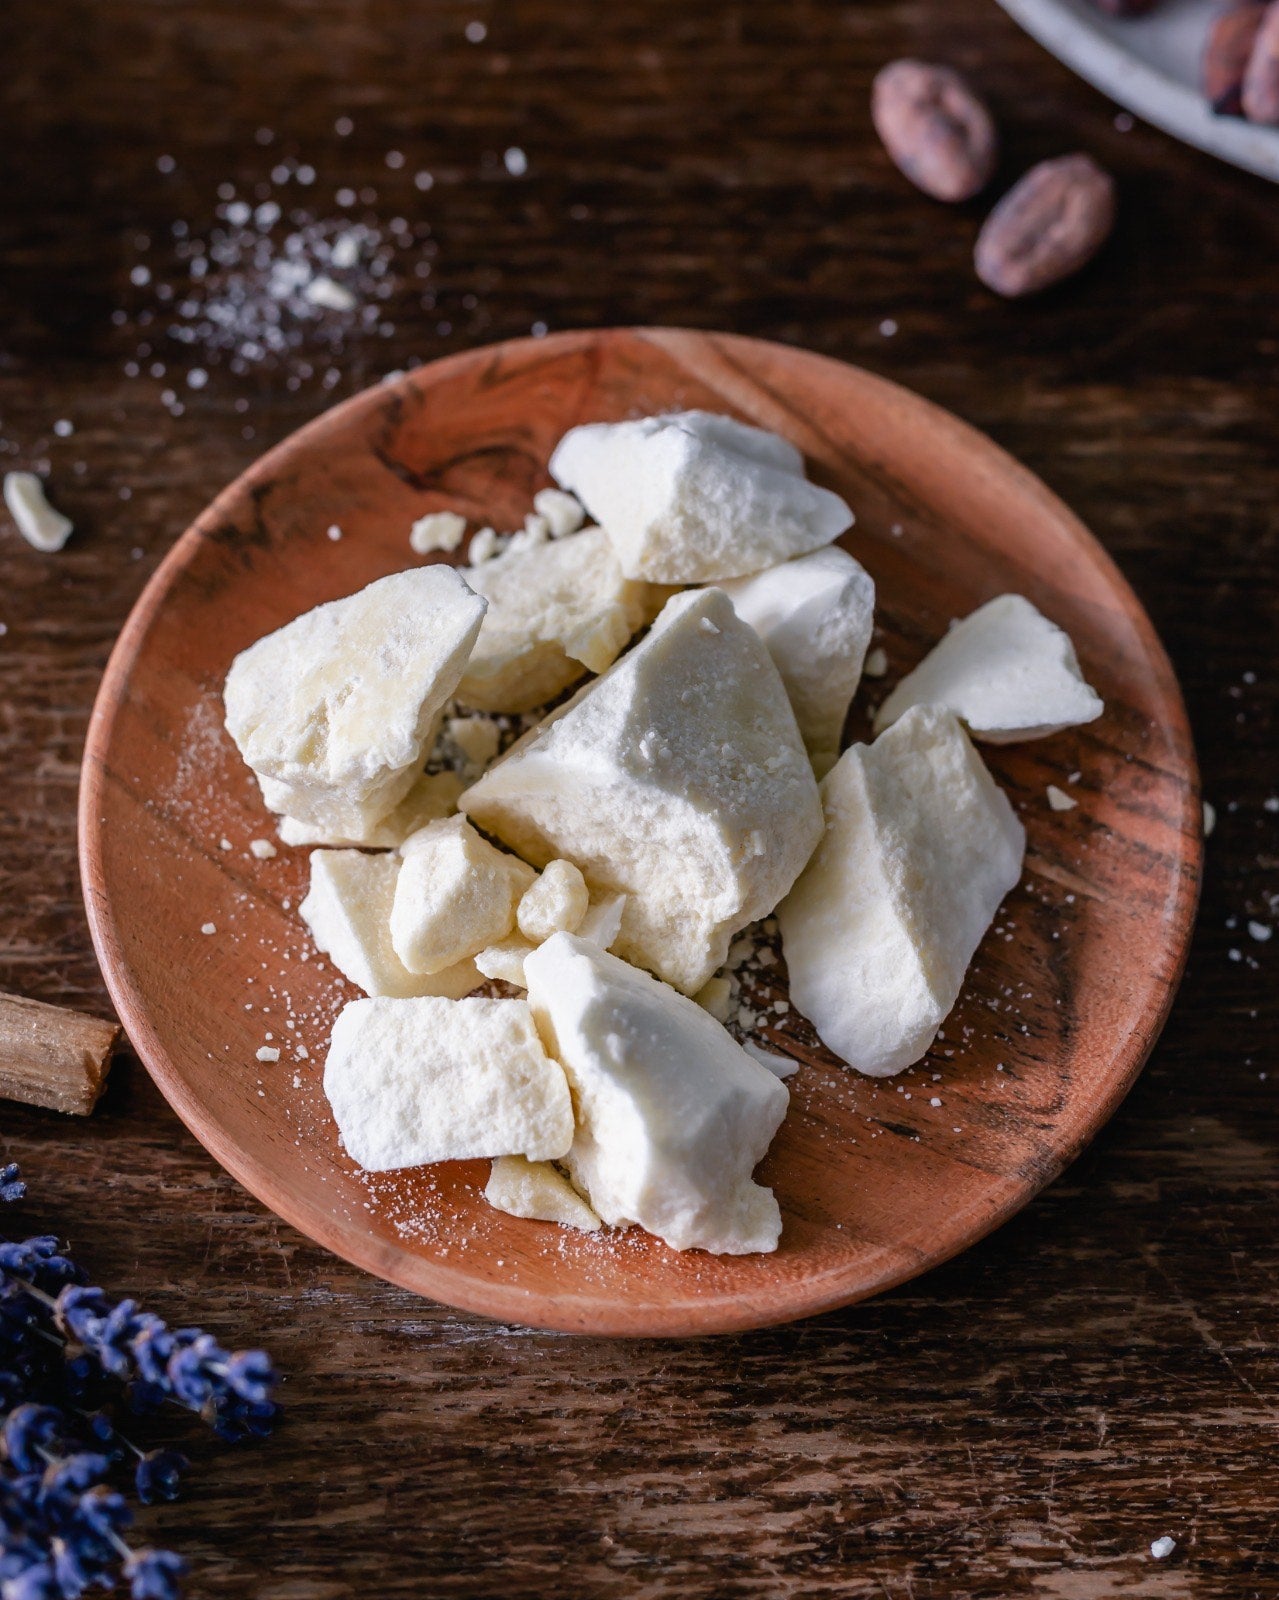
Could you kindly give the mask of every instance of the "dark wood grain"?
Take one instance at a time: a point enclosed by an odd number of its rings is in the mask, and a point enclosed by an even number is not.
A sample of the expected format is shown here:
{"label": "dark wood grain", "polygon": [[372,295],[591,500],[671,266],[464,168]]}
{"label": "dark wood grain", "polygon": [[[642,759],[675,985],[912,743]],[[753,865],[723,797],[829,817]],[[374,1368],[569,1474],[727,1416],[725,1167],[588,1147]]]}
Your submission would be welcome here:
{"label": "dark wood grain", "polygon": [[[197,1441],[198,1495],[148,1519],[198,1563],[196,1594],[322,1600],[353,1594],[719,1596],[1279,1595],[1279,1245],[1279,1081],[1275,949],[1247,935],[1279,892],[1275,698],[1279,579],[1276,191],[1142,129],[1119,133],[1110,107],[1021,37],[992,3],[707,3],[416,5],[344,0],[176,3],[11,0],[3,10],[6,181],[0,216],[0,430],[13,465],[51,459],[58,498],[81,530],[59,558],[40,557],[0,528],[0,987],[99,1010],[103,1003],[75,881],[74,797],[87,712],[111,642],[147,573],[215,490],[325,402],[268,374],[216,378],[172,419],[159,402],[164,381],[122,375],[142,331],[109,319],[147,304],[127,283],[135,229],[161,235],[175,216],[206,227],[219,181],[259,181],[280,148],[315,163],[325,187],[379,185],[378,211],[432,221],[436,310],[397,295],[394,334],[347,350],[337,395],[410,360],[529,329],[637,321],[725,327],[822,349],[902,380],[987,430],[1047,480],[1101,536],[1153,613],[1187,690],[1209,797],[1218,807],[1197,944],[1170,1026],[1139,1085],[1090,1153],[1021,1217],[956,1263],[878,1302],[787,1330],[684,1345],[611,1344],[496,1330],[369,1281],[286,1230],[217,1169],[126,1059],[90,1122],[3,1106],[0,1151],[40,1174],[30,1222],[63,1230],[104,1281],[233,1339],[267,1342],[290,1374],[291,1424],[269,1447],[231,1454]],[[996,304],[968,272],[980,204],[950,213],[912,193],[872,141],[865,102],[874,68],[908,49],[972,69],[1004,122],[1003,184],[1034,159],[1086,147],[1117,172],[1122,206],[1118,236],[1089,273],[1035,305]],[[529,175],[507,178],[499,153],[526,148]],[[1145,1553],[1163,1531],[1181,1540],[1169,1564]],[[462,36],[477,15],[491,25],[482,47]],[[437,174],[424,198],[407,177],[420,166]]]}

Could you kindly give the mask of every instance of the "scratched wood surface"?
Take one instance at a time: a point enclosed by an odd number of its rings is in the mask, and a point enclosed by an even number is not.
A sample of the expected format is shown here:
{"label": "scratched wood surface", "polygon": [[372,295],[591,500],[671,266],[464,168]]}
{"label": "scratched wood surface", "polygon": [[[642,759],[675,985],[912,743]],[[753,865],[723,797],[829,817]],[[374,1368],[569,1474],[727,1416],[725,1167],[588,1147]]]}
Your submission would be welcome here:
{"label": "scratched wood surface", "polygon": [[[0,524],[0,989],[102,1008],[76,880],[73,802],[87,712],[111,642],[147,574],[193,515],[268,443],[389,368],[532,328],[638,321],[722,327],[810,345],[902,380],[990,432],[1062,493],[1114,553],[1162,631],[1185,685],[1217,828],[1209,844],[1203,911],[1189,972],[1162,1045],[1119,1115],[1082,1161],[1009,1227],[955,1263],[876,1303],[773,1333],[675,1345],[595,1342],[495,1328],[374,1283],[284,1229],[218,1170],[127,1058],[91,1122],[0,1106],[0,1158],[23,1160],[37,1184],[29,1221],[65,1232],[101,1281],[238,1342],[265,1342],[288,1373],[289,1425],[266,1447],[231,1454],[196,1440],[196,1491],[149,1522],[195,1561],[195,1595],[324,1600],[350,1595],[831,1596],[1270,1596],[1279,1594],[1279,1075],[1274,944],[1251,935],[1279,921],[1279,777],[1274,726],[1279,580],[1276,190],[1133,128],[980,0],[845,4],[777,0],[587,7],[541,0],[393,5],[388,0],[10,1],[0,12],[5,180],[0,199],[0,433],[6,466],[46,462],[78,533],[61,557],[39,557]],[[157,297],[174,220],[207,234],[221,183],[248,194],[288,159],[316,169],[305,202],[325,219],[341,187],[379,191],[361,210],[430,227],[393,281],[382,327],[329,355],[304,347],[241,374],[165,336],[173,314]],[[865,108],[873,68],[906,50],[960,62],[988,89],[1006,129],[1002,183],[1038,156],[1086,147],[1117,172],[1123,198],[1119,236],[1095,270],[1034,306],[1007,307],[976,288],[967,266],[981,204],[950,213],[911,193],[874,145]],[[1146,1552],[1163,1532],[1180,1541],[1166,1564]]]}

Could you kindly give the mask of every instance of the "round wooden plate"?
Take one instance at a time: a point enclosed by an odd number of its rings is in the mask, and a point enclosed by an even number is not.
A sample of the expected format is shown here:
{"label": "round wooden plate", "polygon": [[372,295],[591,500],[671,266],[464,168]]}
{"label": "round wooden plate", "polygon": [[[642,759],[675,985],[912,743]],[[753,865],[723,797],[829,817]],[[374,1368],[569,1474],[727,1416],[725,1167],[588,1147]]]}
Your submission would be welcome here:
{"label": "round wooden plate", "polygon": [[[1149,620],[1106,554],[1057,499],[988,440],[914,395],[867,373],[808,353],[742,338],[669,330],[614,330],[514,342],[442,360],[350,400],[282,443],[222,494],[179,541],[143,593],[112,655],[91,721],[81,795],[82,868],[92,932],[110,991],[133,1044],[178,1115],[223,1165],[286,1221],[369,1272],[461,1308],[520,1323],[595,1334],[686,1335],[767,1325],[841,1306],[912,1277],[984,1236],[1053,1178],[1115,1110],[1154,1043],[1183,965],[1197,896],[1202,841],[1194,756],[1179,688]],[[741,1258],[676,1253],[635,1229],[599,1239],[501,1215],[481,1198],[488,1163],[453,1163],[371,1178],[343,1156],[320,1084],[331,1018],[354,993],[314,952],[296,911],[307,885],[306,851],[255,859],[249,841],[276,837],[253,780],[222,728],[221,685],[235,652],[302,612],[413,563],[407,530],[426,511],[456,506],[478,524],[519,527],[559,436],[574,423],[692,406],[724,410],[787,435],[804,449],[814,478],[839,490],[858,511],[847,545],[874,575],[890,676],[862,687],[848,737],[866,736],[868,706],[942,634],[949,620],[1004,590],[1023,592],[1070,632],[1107,712],[1094,724],[1044,741],[984,751],[1029,829],[1027,871],[978,954],[960,1004],[925,1063],[894,1080],[867,1080],[836,1061],[793,1010],[756,1037],[801,1062],[789,1114],[759,1174],[781,1200],[785,1228],[776,1254]],[[759,970],[753,1009],[786,995],[783,964]],[[1059,814],[1045,800],[1052,781],[1079,803]]]}

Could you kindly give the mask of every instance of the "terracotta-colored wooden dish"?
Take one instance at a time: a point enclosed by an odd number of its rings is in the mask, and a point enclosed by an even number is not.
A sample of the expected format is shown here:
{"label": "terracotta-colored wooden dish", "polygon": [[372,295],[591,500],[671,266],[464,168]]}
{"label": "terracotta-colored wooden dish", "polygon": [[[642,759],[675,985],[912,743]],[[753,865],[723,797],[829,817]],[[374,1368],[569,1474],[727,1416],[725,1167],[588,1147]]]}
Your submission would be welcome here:
{"label": "terracotta-colored wooden dish", "polygon": [[[420,369],[337,407],[270,453],[218,498],[168,555],[132,614],[107,668],[89,734],[81,801],[82,868],[93,935],[112,996],[133,1043],[176,1112],[219,1161],[285,1220],[367,1270],[441,1301],[510,1321],[594,1334],[681,1335],[770,1325],[846,1304],[912,1277],[986,1235],[1054,1177],[1108,1118],[1136,1076],[1165,1018],[1185,957],[1200,877],[1200,807],[1192,746],[1178,686],[1148,618],[1110,560],[1059,500],[984,437],[897,386],[824,357],[735,337],[649,330],[573,334],[482,349]],[[545,475],[550,448],[569,425],[679,406],[720,408],[788,435],[806,451],[812,476],[844,493],[859,517],[846,542],[876,579],[891,681],[916,662],[952,619],[1002,591],[1021,591],[1067,629],[1108,709],[1097,723],[1047,740],[984,752],[1023,815],[1030,836],[1027,872],[978,954],[962,1001],[927,1061],[899,1079],[871,1082],[836,1063],[794,1011],[760,1037],[801,1061],[790,1113],[760,1173],[781,1198],[785,1230],[776,1255],[734,1259],[675,1253],[635,1231],[601,1241],[495,1213],[481,1198],[487,1163],[457,1163],[370,1179],[342,1155],[319,1083],[330,1021],[351,990],[316,958],[295,910],[307,887],[304,850],[256,860],[248,842],[276,836],[253,781],[221,727],[221,684],[234,653],[301,612],[412,563],[407,529],[425,511],[456,506],[480,523],[518,527]],[[860,738],[882,684],[866,683],[847,732]],[[1059,814],[1045,800],[1052,781],[1079,803]],[[755,1008],[787,992],[779,963]],[[262,1045],[282,1051],[277,1064],[256,1059]]]}

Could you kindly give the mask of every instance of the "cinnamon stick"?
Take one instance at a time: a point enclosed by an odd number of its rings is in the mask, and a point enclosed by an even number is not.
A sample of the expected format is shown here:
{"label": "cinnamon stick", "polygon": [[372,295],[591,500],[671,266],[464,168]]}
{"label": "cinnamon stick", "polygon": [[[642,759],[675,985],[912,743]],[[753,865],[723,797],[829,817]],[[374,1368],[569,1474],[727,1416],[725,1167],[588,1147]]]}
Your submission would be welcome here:
{"label": "cinnamon stick", "polygon": [[89,1115],[104,1090],[113,1052],[121,1031],[118,1024],[10,994],[0,993],[0,1097],[78,1115]]}

